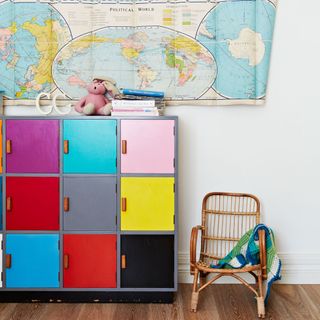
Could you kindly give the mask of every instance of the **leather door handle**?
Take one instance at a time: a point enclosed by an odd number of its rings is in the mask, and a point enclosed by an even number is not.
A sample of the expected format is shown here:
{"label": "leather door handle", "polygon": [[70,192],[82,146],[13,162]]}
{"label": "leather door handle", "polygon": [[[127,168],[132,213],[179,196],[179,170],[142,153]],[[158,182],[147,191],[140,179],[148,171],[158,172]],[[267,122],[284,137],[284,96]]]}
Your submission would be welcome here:
{"label": "leather door handle", "polygon": [[121,267],[122,269],[126,269],[127,265],[126,264],[126,255],[122,255],[121,258]]}
{"label": "leather door handle", "polygon": [[121,151],[122,149],[122,154],[127,154],[127,140],[122,140]]}
{"label": "leather door handle", "polygon": [[121,209],[123,212],[127,211],[127,198],[123,197],[121,200]]}
{"label": "leather door handle", "polygon": [[6,210],[8,211],[12,211],[12,197],[8,196],[6,199]]}
{"label": "leather door handle", "polygon": [[6,141],[6,152],[7,154],[11,154],[12,152],[12,141],[8,139]]}
{"label": "leather door handle", "polygon": [[68,269],[69,267],[69,256],[68,254],[64,254],[63,259],[63,265],[64,269]]}
{"label": "leather door handle", "polygon": [[5,257],[5,267],[9,269],[10,268],[11,268],[12,261],[12,257],[11,254],[6,254]]}
{"label": "leather door handle", "polygon": [[69,152],[69,140],[64,140],[63,148],[64,154],[68,154]]}
{"label": "leather door handle", "polygon": [[70,208],[70,201],[69,197],[64,197],[64,203],[63,201],[64,210],[65,212],[69,212]]}

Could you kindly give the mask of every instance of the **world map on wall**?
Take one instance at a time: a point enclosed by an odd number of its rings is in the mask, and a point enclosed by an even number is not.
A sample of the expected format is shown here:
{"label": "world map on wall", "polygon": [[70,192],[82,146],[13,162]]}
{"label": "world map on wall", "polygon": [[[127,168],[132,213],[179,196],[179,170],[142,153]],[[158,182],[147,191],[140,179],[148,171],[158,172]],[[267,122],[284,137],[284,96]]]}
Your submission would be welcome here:
{"label": "world map on wall", "polygon": [[4,2],[0,7],[0,88],[4,89],[6,96],[12,98],[31,99],[36,97],[39,92],[50,92],[53,87],[53,82],[51,68],[54,57],[62,46],[71,39],[70,31],[63,17],[54,9],[50,5],[33,3],[20,3]]}
{"label": "world map on wall", "polygon": [[[168,29],[156,26],[157,27],[149,27],[106,28],[74,40],[64,47],[55,58],[53,66],[53,76],[58,87],[70,97],[78,98],[86,94],[85,85],[92,79],[93,75],[108,74],[111,78],[116,79],[118,84],[122,87],[164,91],[168,97],[197,99],[212,85],[216,76],[216,63],[211,53],[194,39]],[[100,54],[107,51],[109,54]]]}
{"label": "world map on wall", "polygon": [[257,1],[233,1],[221,3],[215,8],[209,12],[200,26],[196,37],[198,41],[207,47],[216,59],[219,72],[216,80],[213,86],[216,91],[222,95],[229,98],[236,97],[240,99],[251,98],[260,98],[266,95],[266,91],[268,74],[275,17],[275,6],[268,1],[261,0]]}
{"label": "world map on wall", "polygon": [[147,4],[125,4],[120,11],[116,5],[105,3],[98,6],[96,2],[66,4],[61,2],[52,4],[29,2],[0,1],[0,89],[5,90],[5,96],[10,100],[33,99],[41,92],[60,91],[75,100],[86,94],[85,85],[98,75],[110,77],[116,80],[118,87],[164,91],[168,100],[175,101],[192,101],[196,103],[231,104],[235,102],[256,103],[265,97],[266,93],[276,7],[276,0],[216,0],[184,4],[173,4],[166,0],[151,1]]}

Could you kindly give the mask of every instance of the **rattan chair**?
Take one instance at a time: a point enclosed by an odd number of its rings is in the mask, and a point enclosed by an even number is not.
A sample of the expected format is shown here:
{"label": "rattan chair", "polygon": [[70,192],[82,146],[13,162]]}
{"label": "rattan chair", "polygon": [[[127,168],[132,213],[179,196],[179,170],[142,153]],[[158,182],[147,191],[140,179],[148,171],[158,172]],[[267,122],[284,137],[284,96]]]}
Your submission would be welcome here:
{"label": "rattan chair", "polygon": [[[193,289],[191,301],[191,311],[196,312],[197,308],[199,293],[212,283],[223,276],[231,276],[238,280],[248,288],[256,295],[258,312],[258,316],[264,318],[265,313],[263,281],[267,279],[266,267],[265,230],[259,230],[260,261],[260,265],[249,266],[239,269],[218,269],[210,268],[210,264],[215,264],[228,253],[235,245],[241,236],[260,222],[260,203],[256,196],[248,194],[214,192],[206,195],[203,200],[202,207],[202,224],[193,228],[191,233],[190,246],[190,272],[194,276]],[[238,274],[249,273],[255,278],[256,285],[251,285]],[[199,231],[201,232],[200,255],[200,259],[196,261],[197,240]],[[209,278],[208,274],[214,274],[214,276]]]}

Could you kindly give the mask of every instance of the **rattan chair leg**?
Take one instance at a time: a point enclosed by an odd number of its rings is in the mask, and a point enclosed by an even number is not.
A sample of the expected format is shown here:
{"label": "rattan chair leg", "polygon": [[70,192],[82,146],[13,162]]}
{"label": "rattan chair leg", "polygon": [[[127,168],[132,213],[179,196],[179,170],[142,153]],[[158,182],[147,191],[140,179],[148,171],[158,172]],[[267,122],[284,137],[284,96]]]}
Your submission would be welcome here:
{"label": "rattan chair leg", "polygon": [[198,281],[199,271],[196,267],[195,269],[193,285],[193,290],[191,300],[191,310],[192,312],[196,312],[197,310],[198,300],[199,296],[198,287]]}
{"label": "rattan chair leg", "polygon": [[261,318],[265,318],[265,305],[264,301],[263,284],[263,275],[262,271],[259,271],[258,273],[258,277],[259,295],[257,298],[257,305],[258,317]]}
{"label": "rattan chair leg", "polygon": [[192,293],[191,302],[191,310],[192,312],[196,312],[197,310],[198,300],[199,296],[199,292],[194,292]]}
{"label": "rattan chair leg", "polygon": [[258,317],[261,318],[265,318],[265,310],[264,297],[257,297],[256,300],[257,298],[257,303]]}

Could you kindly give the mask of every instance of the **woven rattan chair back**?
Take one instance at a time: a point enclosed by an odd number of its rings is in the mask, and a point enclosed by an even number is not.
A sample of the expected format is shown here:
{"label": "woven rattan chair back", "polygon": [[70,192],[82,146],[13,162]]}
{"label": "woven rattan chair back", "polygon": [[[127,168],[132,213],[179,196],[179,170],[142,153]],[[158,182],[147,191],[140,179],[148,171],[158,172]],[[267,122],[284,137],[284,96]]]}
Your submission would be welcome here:
{"label": "woven rattan chair back", "polygon": [[212,263],[216,264],[218,260],[222,258],[230,252],[240,238],[248,231],[260,222],[260,202],[255,196],[247,194],[217,193],[209,193],[204,197],[202,205],[202,226],[204,227],[201,244],[200,260],[209,265]]}
{"label": "woven rattan chair back", "polygon": [[[259,255],[260,263],[253,265],[246,265],[240,268],[233,269],[223,268],[213,268],[210,266],[228,254],[245,233],[260,223],[260,203],[257,197],[249,194],[213,192],[206,195],[203,200],[202,207],[202,223],[192,228],[190,240],[190,272],[194,277],[191,301],[191,310],[196,312],[200,293],[212,283],[224,276],[230,276],[236,279],[255,294],[257,301],[257,311],[259,317],[265,318],[265,309],[264,300],[265,294],[263,281],[267,279],[266,256],[265,229],[258,230]],[[246,272],[252,275],[256,281],[256,285],[250,284],[240,276]],[[200,257],[197,262],[197,241],[199,232],[201,234]],[[213,277],[207,276],[214,273]]]}

